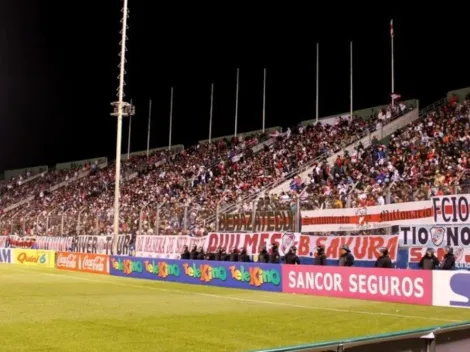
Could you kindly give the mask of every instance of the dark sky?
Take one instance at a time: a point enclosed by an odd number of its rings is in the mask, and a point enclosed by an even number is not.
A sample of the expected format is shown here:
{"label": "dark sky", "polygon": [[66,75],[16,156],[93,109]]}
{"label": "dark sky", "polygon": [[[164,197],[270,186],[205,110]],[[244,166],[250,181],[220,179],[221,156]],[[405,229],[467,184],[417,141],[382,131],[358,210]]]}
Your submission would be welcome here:
{"label": "dark sky", "polygon": [[[233,133],[236,67],[240,67],[239,132],[261,128],[263,66],[268,68],[267,109],[267,126],[286,126],[314,117],[315,85],[315,42],[320,41],[320,117],[349,111],[349,40],[354,40],[354,106],[358,109],[387,103],[390,92],[390,51],[389,20],[393,16],[395,25],[396,90],[406,99],[419,97],[422,107],[444,96],[447,91],[470,86],[468,55],[465,46],[467,21],[460,20],[457,15],[410,13],[406,8],[395,14],[368,8],[343,9],[344,14],[337,13],[332,3],[325,3],[326,10],[312,4],[301,6],[242,7],[238,2],[226,2],[224,7],[205,7],[199,3],[192,5],[174,4],[171,8],[157,1],[129,0],[130,10],[126,96],[134,100],[137,110],[132,129],[132,151],[146,149],[148,98],[153,100],[151,147],[168,145],[169,86],[175,86],[175,101],[173,142],[189,145],[208,136],[210,81],[216,85],[213,137]],[[86,1],[6,0],[0,3],[0,170],[68,161],[101,156],[115,157],[116,119],[109,116],[110,102],[116,100],[121,0]],[[127,150],[127,120],[123,132],[123,152]]]}

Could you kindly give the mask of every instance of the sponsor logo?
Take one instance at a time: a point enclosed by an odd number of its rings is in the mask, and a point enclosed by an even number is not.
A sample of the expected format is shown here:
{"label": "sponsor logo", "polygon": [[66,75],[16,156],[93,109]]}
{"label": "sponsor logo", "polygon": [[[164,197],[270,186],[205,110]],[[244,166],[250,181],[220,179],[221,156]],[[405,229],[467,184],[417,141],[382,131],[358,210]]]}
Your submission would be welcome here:
{"label": "sponsor logo", "polygon": [[25,263],[45,264],[47,262],[47,258],[46,254],[38,255],[28,255],[28,254],[24,252],[20,252],[17,256],[17,261],[22,264]]}
{"label": "sponsor logo", "polygon": [[170,264],[164,261],[146,260],[144,264],[145,271],[149,273],[157,276],[164,279],[169,276],[180,277],[180,268],[178,264]]}
{"label": "sponsor logo", "polygon": [[106,268],[106,264],[107,258],[102,256],[98,256],[90,257],[87,255],[85,255],[82,262],[81,267],[81,269],[90,271],[95,272],[105,272]]}
{"label": "sponsor logo", "polygon": [[125,259],[123,260],[119,258],[118,259],[114,258],[111,258],[111,265],[116,271],[120,271],[127,275],[130,275],[135,272],[136,273],[142,273],[143,271],[143,267],[142,262],[138,260],[136,261],[129,259]]}
{"label": "sponsor logo", "polygon": [[78,256],[75,254],[70,253],[72,254],[65,255],[67,254],[58,254],[57,261],[57,267],[61,268],[70,269],[75,269],[77,268],[77,264]]}
{"label": "sponsor logo", "polygon": [[269,283],[278,286],[281,281],[281,275],[279,271],[274,269],[270,270],[264,270],[259,267],[251,267],[245,268],[243,265],[238,268],[235,266],[230,266],[229,269],[231,276],[234,280],[242,282],[247,283],[251,286],[260,287],[264,284]]}
{"label": "sponsor logo", "polygon": [[470,272],[466,271],[438,271],[432,271],[433,279],[433,305],[436,306],[450,307],[465,308],[470,308]]}
{"label": "sponsor logo", "polygon": [[451,306],[466,307],[470,308],[470,275],[457,273],[452,276],[450,280],[450,287],[455,294],[465,297],[465,300],[458,301],[454,300],[450,300],[449,303]]}
{"label": "sponsor logo", "polygon": [[204,282],[211,282],[214,280],[226,281],[228,276],[226,268],[222,266],[218,266],[218,267],[207,264],[200,264],[198,265],[194,263],[190,264],[185,262],[183,265],[184,274],[189,277],[197,279]]}
{"label": "sponsor logo", "polygon": [[283,278],[282,283],[282,291],[288,293],[313,294],[311,295],[364,299],[393,302],[432,305],[432,271],[399,270],[364,268],[325,267],[313,266],[282,265],[281,269]]}

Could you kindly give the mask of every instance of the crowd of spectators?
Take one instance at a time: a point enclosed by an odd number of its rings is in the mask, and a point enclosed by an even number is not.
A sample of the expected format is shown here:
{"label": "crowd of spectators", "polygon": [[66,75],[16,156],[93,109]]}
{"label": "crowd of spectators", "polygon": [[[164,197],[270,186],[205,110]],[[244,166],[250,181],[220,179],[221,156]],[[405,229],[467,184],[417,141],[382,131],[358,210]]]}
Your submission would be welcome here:
{"label": "crowd of spectators", "polygon": [[372,206],[423,200],[429,200],[432,196],[459,193],[468,193],[470,184],[470,131],[470,100],[459,103],[443,105],[423,118],[394,133],[387,144],[374,139],[368,149],[359,144],[352,154],[338,155],[333,165],[329,165],[325,162],[319,162],[312,167],[309,178],[306,182],[295,176],[291,184],[291,191],[272,195],[263,200],[263,205],[268,203],[268,208],[280,208],[292,205],[295,199],[300,199],[300,210],[313,210],[317,209]]}
{"label": "crowd of spectators", "polygon": [[[122,163],[120,210],[120,228],[122,232],[134,232],[152,234],[173,234],[200,233],[214,228],[215,223],[206,219],[213,218],[217,207],[225,207],[232,204],[242,204],[241,210],[252,206],[242,201],[248,196],[256,194],[318,158],[333,155],[365,134],[382,126],[407,107],[402,104],[383,111],[366,119],[346,116],[340,117],[332,124],[320,124],[292,128],[281,134],[251,136],[244,139],[220,140],[211,144],[200,144],[176,153],[164,151],[147,156],[136,156]],[[33,195],[35,199],[0,216],[0,226],[3,234],[53,235],[83,233],[111,233],[113,229],[113,209],[115,168],[113,164],[101,169],[95,167],[87,176],[51,192],[47,190],[54,181],[46,181],[46,173],[26,195]],[[363,193],[377,195],[379,188],[383,194],[383,185],[399,179],[382,175],[390,161],[398,168],[392,159],[392,154],[377,142],[370,150],[359,149],[356,155],[339,156],[336,164],[330,167],[322,162],[313,168],[311,181],[306,183],[293,181],[293,191],[263,199],[258,202],[258,210],[266,210],[276,207],[295,210],[295,199],[300,196],[303,208],[332,206],[328,202],[342,200],[352,184],[356,185],[351,205],[363,200]],[[391,145],[400,144],[408,135],[396,134]],[[58,173],[56,181],[71,176]],[[400,176],[410,175],[406,166]],[[437,113],[432,119],[441,119]],[[399,154],[397,147],[392,153]]]}

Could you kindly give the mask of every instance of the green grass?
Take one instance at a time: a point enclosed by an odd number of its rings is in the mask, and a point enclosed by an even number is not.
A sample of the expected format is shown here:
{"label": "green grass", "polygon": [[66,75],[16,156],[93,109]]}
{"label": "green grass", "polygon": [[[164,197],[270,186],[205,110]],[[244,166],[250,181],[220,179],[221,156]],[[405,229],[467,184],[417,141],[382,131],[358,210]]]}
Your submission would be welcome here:
{"label": "green grass", "polygon": [[272,293],[188,285],[105,276],[12,265],[0,265],[0,348],[1,352],[42,351],[95,351],[99,352],[112,351],[166,352],[171,351],[244,351],[368,335],[441,325],[470,319],[470,310],[380,303],[376,302]]}

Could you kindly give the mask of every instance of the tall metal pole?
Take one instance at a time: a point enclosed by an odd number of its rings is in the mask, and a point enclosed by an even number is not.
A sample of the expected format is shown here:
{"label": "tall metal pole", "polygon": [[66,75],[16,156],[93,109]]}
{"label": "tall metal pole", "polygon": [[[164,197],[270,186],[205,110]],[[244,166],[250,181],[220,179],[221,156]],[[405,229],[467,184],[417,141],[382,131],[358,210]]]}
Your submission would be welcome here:
{"label": "tall metal pole", "polygon": [[117,132],[116,155],[115,185],[114,205],[113,248],[113,254],[117,254],[117,242],[119,231],[119,207],[120,185],[121,148],[123,108],[124,85],[125,65],[125,54],[126,50],[128,9],[128,0],[124,0],[124,1],[121,37],[120,66],[118,99],[118,111]]}
{"label": "tall metal pole", "polygon": [[353,43],[351,40],[350,45],[350,116],[352,119],[353,115]]}
{"label": "tall metal pole", "polygon": [[394,104],[395,85],[394,68],[394,35],[393,18],[390,22],[390,26],[391,46],[391,85],[392,103],[392,107]]}
{"label": "tall metal pole", "polygon": [[263,134],[265,131],[265,126],[266,108],[266,68],[264,68],[263,88],[263,107],[262,124],[262,128]]}
{"label": "tall metal pole", "polygon": [[316,46],[316,98],[315,113],[316,123],[320,122],[319,121],[319,43],[317,43]]}
{"label": "tall metal pole", "polygon": [[147,157],[149,157],[150,143],[150,137],[151,119],[151,113],[152,105],[152,101],[150,98],[149,103],[149,108],[148,121],[148,125],[147,142],[147,154],[146,152]]}
{"label": "tall metal pole", "polygon": [[173,110],[173,87],[171,87],[170,107],[169,133],[169,145],[168,150],[171,151],[172,141],[172,128]]}
{"label": "tall metal pole", "polygon": [[236,88],[236,93],[235,118],[234,136],[237,137],[237,133],[238,117],[238,110],[239,92],[239,68],[237,68]]}
{"label": "tall metal pole", "polygon": [[214,85],[212,82],[211,87],[210,106],[210,110],[209,129],[209,136],[208,140],[210,145],[212,142],[212,130],[213,112],[213,105],[214,89]]}
{"label": "tall metal pole", "polygon": [[[132,114],[129,115],[129,120],[128,137],[128,146],[127,155],[127,159],[128,161],[130,157],[130,153],[131,137],[131,130]],[[132,105],[132,98],[130,101],[131,107]]]}

